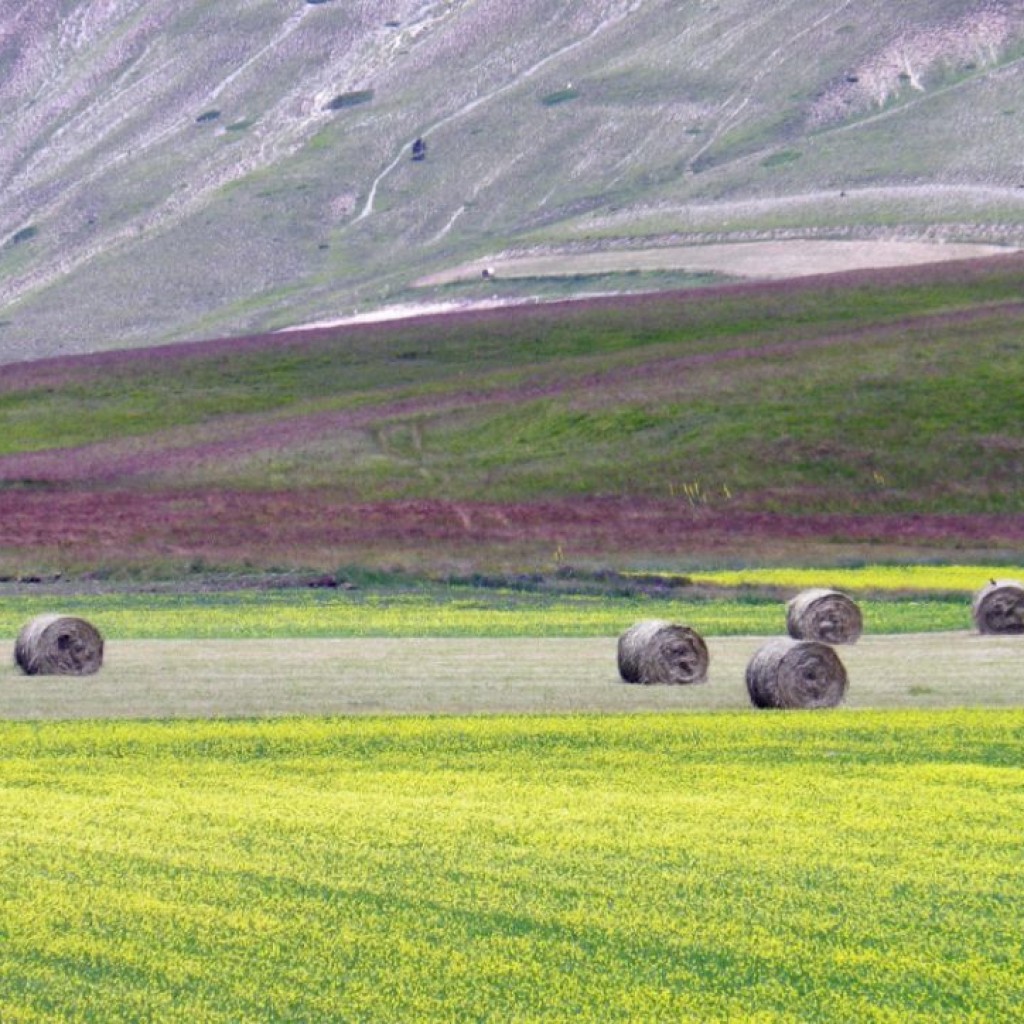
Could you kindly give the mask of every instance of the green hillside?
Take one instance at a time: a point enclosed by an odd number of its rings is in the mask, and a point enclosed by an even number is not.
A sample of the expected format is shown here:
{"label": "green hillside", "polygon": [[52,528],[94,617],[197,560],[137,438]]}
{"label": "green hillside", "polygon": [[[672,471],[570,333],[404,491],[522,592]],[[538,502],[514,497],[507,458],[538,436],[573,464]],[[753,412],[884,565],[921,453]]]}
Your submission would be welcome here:
{"label": "green hillside", "polygon": [[[303,0],[149,5],[127,0],[101,5],[73,0],[32,4],[6,17],[0,44],[0,95],[5,121],[0,153],[0,361],[274,328],[440,294],[414,286],[423,276],[496,254],[766,238],[908,238],[1020,244],[1024,240],[1019,77],[1024,18],[1018,3],[968,0],[759,4],[656,0],[585,0],[567,7],[547,0],[397,0],[389,5]],[[613,274],[600,280],[502,283],[498,295],[631,289],[677,283],[680,275],[647,279]],[[439,297],[491,295],[495,287],[442,290]],[[417,138],[428,146],[424,161],[410,159]]]}
{"label": "green hillside", "polygon": [[1024,257],[1002,257],[923,269],[530,307],[42,362],[10,368],[0,389],[0,506],[9,552],[76,565],[167,558],[331,566],[390,558],[430,565],[453,558],[534,563],[559,551],[624,566],[656,552],[682,559],[702,552],[765,561],[778,549],[804,559],[825,548],[835,558],[857,552],[1011,552],[1021,541],[1024,455],[1016,424],[1024,395]]}

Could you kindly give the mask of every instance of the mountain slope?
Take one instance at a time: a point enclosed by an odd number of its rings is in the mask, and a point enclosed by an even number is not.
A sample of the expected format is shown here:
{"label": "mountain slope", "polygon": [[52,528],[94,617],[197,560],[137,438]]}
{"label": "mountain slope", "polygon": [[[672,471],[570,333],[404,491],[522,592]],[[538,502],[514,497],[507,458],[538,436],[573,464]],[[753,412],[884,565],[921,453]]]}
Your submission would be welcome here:
{"label": "mountain slope", "polygon": [[[0,100],[6,115],[0,157],[0,352],[10,359],[276,327],[406,298],[421,275],[499,250],[809,234],[856,238],[877,233],[1018,243],[1024,240],[1020,88],[1024,3],[1013,0],[811,2],[584,0],[567,8],[550,0],[393,0],[385,5],[367,0],[236,0],[155,5],[136,0],[4,2],[0,4]],[[427,144],[427,159],[412,162],[409,147],[419,137]]]}

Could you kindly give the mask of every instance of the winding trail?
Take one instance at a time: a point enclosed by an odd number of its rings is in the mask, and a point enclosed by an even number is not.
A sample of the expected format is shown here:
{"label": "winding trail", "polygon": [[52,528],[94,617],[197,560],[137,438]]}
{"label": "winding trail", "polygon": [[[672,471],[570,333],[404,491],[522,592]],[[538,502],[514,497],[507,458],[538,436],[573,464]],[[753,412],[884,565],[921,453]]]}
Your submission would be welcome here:
{"label": "winding trail", "polygon": [[749,104],[757,83],[773,72],[780,57],[792,53],[794,44],[819,29],[853,4],[854,0],[842,0],[835,9],[829,11],[805,27],[790,39],[785,46],[778,47],[760,61],[758,69],[749,79],[745,79],[741,90],[734,91],[722,104],[720,109],[723,116],[704,144],[689,159],[690,167],[694,166],[700,159],[735,123],[744,110]]}
{"label": "winding trail", "polygon": [[[424,139],[482,106],[513,90],[545,68],[571,52],[585,45],[610,28],[621,23],[641,8],[645,0],[638,0],[617,16],[606,18],[588,34],[560,48],[536,62],[515,78],[484,95],[474,99],[436,121],[418,133],[418,137]],[[373,213],[377,194],[382,183],[406,158],[413,140],[407,140],[392,161],[388,163],[372,182],[363,209],[351,222],[349,226],[359,223]]]}

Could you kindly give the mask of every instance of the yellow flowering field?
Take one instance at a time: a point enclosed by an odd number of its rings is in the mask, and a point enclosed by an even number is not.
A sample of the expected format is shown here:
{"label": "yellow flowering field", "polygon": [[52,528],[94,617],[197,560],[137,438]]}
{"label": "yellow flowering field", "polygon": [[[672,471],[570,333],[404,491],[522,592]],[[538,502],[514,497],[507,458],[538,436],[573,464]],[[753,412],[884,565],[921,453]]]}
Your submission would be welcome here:
{"label": "yellow flowering field", "polygon": [[[679,619],[708,635],[771,635],[785,629],[785,603],[767,597],[710,599],[689,596],[684,587],[670,597],[599,595],[555,595],[437,587],[419,592],[384,594],[299,589],[201,594],[121,593],[56,596],[13,595],[0,602],[0,633],[13,638],[31,616],[53,611],[87,617],[106,637],[118,639],[361,637],[387,636],[400,637],[584,637],[616,635],[639,618]],[[875,633],[931,632],[968,629],[971,625],[970,598],[866,599],[861,605],[868,628]]]}
{"label": "yellow flowering field", "polygon": [[699,571],[688,575],[696,583],[714,584],[727,587],[754,586],[773,586],[798,589],[814,587],[829,587],[845,590],[932,592],[954,592],[973,593],[985,586],[992,579],[1024,579],[1024,566],[1009,566],[953,565],[940,566],[912,565],[871,565],[853,568],[757,568],[737,570]]}
{"label": "yellow flowering field", "polygon": [[764,714],[754,712],[589,716],[0,724],[0,1020],[12,1022],[531,1021],[997,1022],[1014,1020],[1024,997],[1020,910],[1024,902],[1024,710]]}

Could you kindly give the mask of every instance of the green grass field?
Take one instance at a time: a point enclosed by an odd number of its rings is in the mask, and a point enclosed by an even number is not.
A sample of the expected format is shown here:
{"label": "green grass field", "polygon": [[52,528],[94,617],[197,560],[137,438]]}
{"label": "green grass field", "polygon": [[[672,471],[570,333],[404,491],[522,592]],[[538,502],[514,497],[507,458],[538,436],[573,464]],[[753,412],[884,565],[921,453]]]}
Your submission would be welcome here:
{"label": "green grass field", "polygon": [[[42,365],[0,390],[0,480],[8,487],[70,486],[88,492],[96,480],[133,489],[324,489],[344,494],[347,501],[435,497],[462,500],[511,501],[626,494],[730,511],[750,507],[791,513],[1016,512],[1020,505],[1020,454],[1012,428],[1022,389],[1020,288],[1024,264],[1014,257],[966,269],[958,264],[844,283],[792,282],[761,290],[715,291],[687,299],[663,294],[638,303],[544,307],[294,336],[271,336],[257,344],[196,346],[155,358],[141,353],[93,363]],[[66,557],[89,555],[70,544]]]}
{"label": "green grass field", "polygon": [[970,597],[990,578],[1024,578],[1023,567],[988,565],[869,565],[857,568],[788,568],[728,570],[697,570],[680,579],[669,574],[659,577],[669,585],[676,578],[682,585],[663,595],[642,591],[643,574],[624,575],[602,586],[583,575],[575,592],[558,592],[558,577],[519,587],[382,575],[351,589],[292,586],[191,590],[181,584],[150,584],[148,590],[127,590],[125,583],[97,593],[14,584],[0,601],[0,634],[13,636],[32,616],[55,611],[89,618],[105,636],[115,639],[288,639],[378,637],[601,637],[618,635],[638,619],[659,618],[682,622],[709,636],[765,636],[785,631],[785,601],[807,587],[834,587],[855,594],[868,632],[881,635],[956,631],[971,629]]}
{"label": "green grass field", "polygon": [[15,724],[0,725],[0,889],[0,1016],[5,1022],[470,1021],[786,1021],[1013,1021],[1024,996],[1020,936],[1024,712],[930,712],[289,720],[270,722]]}
{"label": "green grass field", "polygon": [[1021,404],[1024,256],[702,292],[538,306],[183,346],[159,353],[123,353],[21,365],[0,382],[0,577],[189,574],[196,565],[235,571],[313,570],[328,573],[346,564],[435,575],[480,571],[534,572],[568,564],[600,569],[813,565],[884,561],[1019,561],[1024,471],[1016,425]]}

